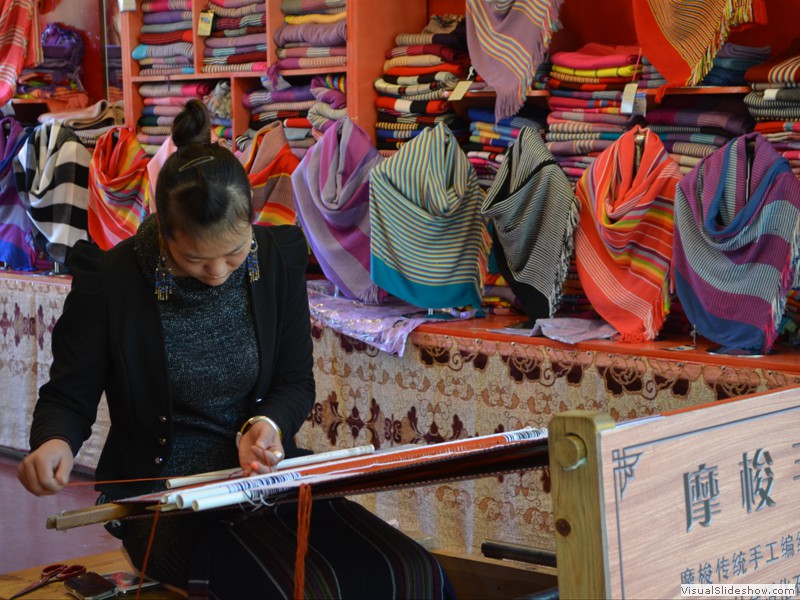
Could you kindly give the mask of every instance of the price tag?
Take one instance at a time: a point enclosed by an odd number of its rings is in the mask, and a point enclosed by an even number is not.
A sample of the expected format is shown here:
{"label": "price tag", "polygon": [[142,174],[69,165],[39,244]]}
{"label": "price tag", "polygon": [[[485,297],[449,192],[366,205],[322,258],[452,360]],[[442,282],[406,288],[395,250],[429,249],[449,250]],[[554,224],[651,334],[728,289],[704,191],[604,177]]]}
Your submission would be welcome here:
{"label": "price tag", "polygon": [[646,98],[638,91],[638,83],[632,82],[627,84],[623,90],[620,109],[620,114],[637,115],[645,116],[647,109]]}
{"label": "price tag", "polygon": [[458,83],[455,87],[450,93],[448,97],[448,101],[458,101],[462,99],[469,90],[471,86],[472,82],[468,80],[463,80],[458,82]]}
{"label": "price tag", "polygon": [[118,3],[120,11],[133,11],[137,10],[136,4],[136,0],[118,0]]}
{"label": "price tag", "polygon": [[213,22],[214,13],[210,11],[204,11],[199,14],[198,29],[197,31],[199,36],[210,36]]}
{"label": "price tag", "polygon": [[778,90],[777,88],[772,88],[764,90],[764,100],[767,101],[773,101],[777,100],[777,96]]}

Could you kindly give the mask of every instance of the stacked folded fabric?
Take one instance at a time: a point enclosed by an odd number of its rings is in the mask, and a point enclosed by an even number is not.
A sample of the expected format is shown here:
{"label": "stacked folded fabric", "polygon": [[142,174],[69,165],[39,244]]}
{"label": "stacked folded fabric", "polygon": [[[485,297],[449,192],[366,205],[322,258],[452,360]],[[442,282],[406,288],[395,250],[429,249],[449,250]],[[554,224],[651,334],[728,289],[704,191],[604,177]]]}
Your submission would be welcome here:
{"label": "stacked folded fabric", "polygon": [[194,73],[192,33],[192,0],[146,0],[141,4],[142,22],[137,46],[132,50],[131,57],[139,63],[139,74],[146,76],[162,76]]}
{"label": "stacked folded fabric", "polygon": [[325,131],[345,117],[347,112],[346,81],[346,74],[315,75],[310,84],[310,91],[316,101],[309,111],[308,116],[309,125],[313,128],[310,133],[317,139],[321,138]]}
{"label": "stacked folded fabric", "polygon": [[445,122],[460,142],[465,142],[468,135],[466,124],[456,114],[451,104],[446,98],[446,92],[453,89],[458,81],[466,77],[469,67],[466,38],[466,24],[463,15],[446,14],[432,16],[421,33],[401,33],[396,38],[396,46],[387,51],[382,77],[373,83],[379,97],[376,101],[378,116],[376,126],[377,148],[386,156],[390,155],[408,141],[420,134],[426,129]]}
{"label": "stacked folded fabric", "polygon": [[328,69],[332,71],[343,70],[347,65],[346,48],[346,0],[282,0],[281,5],[285,23],[274,33],[278,60],[275,67],[280,71],[303,69]]}
{"label": "stacked folded fabric", "polygon": [[645,118],[648,127],[660,137],[673,160],[677,162],[682,172],[687,173],[704,158],[736,137],[753,130],[753,121],[740,97],[729,96],[720,98],[705,96],[677,95],[666,97],[660,106],[648,112]]}
{"label": "stacked folded fabric", "polygon": [[315,141],[311,134],[311,125],[308,119],[309,110],[316,103],[307,78],[291,84],[272,69],[270,74],[261,78],[261,86],[246,93],[242,101],[243,105],[251,111],[249,130],[237,139],[236,145],[241,150],[247,148],[255,137],[257,132],[267,125],[279,120],[284,125],[283,132],[292,151],[298,158],[302,158],[307,150]]}
{"label": "stacked folded fabric", "polygon": [[241,71],[264,71],[267,67],[266,7],[263,0],[209,0],[208,10],[214,13],[211,34],[205,38],[205,46],[203,52],[203,71],[210,73]]}
{"label": "stacked folded fabric", "polygon": [[738,86],[746,84],[745,73],[752,67],[769,59],[772,50],[769,46],[753,47],[725,42],[713,60],[713,66],[702,81],[700,85],[717,86]]}
{"label": "stacked folded fabric", "polygon": [[124,123],[124,111],[122,102],[113,103],[105,100],[101,100],[86,108],[69,111],[62,111],[43,113],[38,118],[39,123],[44,123],[53,120],[58,121],[67,128],[73,131],[85,146],[92,148],[96,146],[98,139],[112,129]]}
{"label": "stacked folded fabric", "polygon": [[756,121],[754,129],[763,135],[782,156],[788,160],[793,172],[800,178],[800,73],[796,67],[800,58],[800,39],[797,39],[786,51],[775,57],[752,67],[746,72],[745,79],[754,90],[745,96],[744,101],[750,113]]}
{"label": "stacked folded fabric", "polygon": [[216,85],[216,81],[193,81],[185,82],[147,83],[139,85],[139,93],[142,97],[144,105],[138,123],[139,128],[137,134],[138,139],[147,153],[152,156],[167,139],[171,133],[171,126],[174,119],[180,112],[188,100],[193,99],[204,100],[212,91]]}
{"label": "stacked folded fabric", "polygon": [[548,148],[562,167],[570,181],[574,184],[602,151],[609,147],[629,129],[641,120],[639,116],[622,114],[622,91],[629,82],[658,81],[651,69],[647,71],[651,79],[641,80],[645,70],[638,46],[613,46],[591,43],[576,51],[555,53],[551,60],[552,66],[546,85],[550,92],[548,103],[550,110],[547,118],[548,130],[546,136]]}
{"label": "stacked folded fabric", "polygon": [[81,82],[83,67],[84,43],[79,33],[51,22],[41,34],[43,61],[34,67],[24,68],[17,78],[17,97],[32,99],[47,100],[51,102],[51,110],[63,109],[70,110],[86,107],[89,103],[89,98]]}
{"label": "stacked folded fabric", "polygon": [[543,136],[544,130],[543,119],[530,110],[525,108],[516,116],[502,119],[496,123],[494,110],[489,107],[476,107],[468,109],[467,113],[470,123],[470,141],[462,145],[470,162],[477,173],[480,185],[485,189],[491,186],[508,150],[517,140],[523,127],[528,127]]}
{"label": "stacked folded fabric", "polygon": [[209,95],[203,99],[209,111],[212,137],[220,140],[224,140],[226,146],[230,149],[232,148],[232,108],[231,85],[229,80],[220,80],[215,86]]}

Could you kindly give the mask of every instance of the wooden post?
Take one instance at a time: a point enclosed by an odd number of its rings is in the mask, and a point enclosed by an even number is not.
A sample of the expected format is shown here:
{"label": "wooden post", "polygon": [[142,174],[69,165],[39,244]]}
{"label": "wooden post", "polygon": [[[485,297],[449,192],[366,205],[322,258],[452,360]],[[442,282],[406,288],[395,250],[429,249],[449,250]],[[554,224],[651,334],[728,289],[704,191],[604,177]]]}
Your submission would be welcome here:
{"label": "wooden post", "polygon": [[559,595],[562,599],[579,599],[602,598],[606,597],[606,585],[603,524],[601,516],[602,492],[596,438],[599,431],[615,427],[615,422],[608,414],[596,412],[567,411],[554,416],[548,427],[553,511],[556,533],[556,549],[558,569]]}

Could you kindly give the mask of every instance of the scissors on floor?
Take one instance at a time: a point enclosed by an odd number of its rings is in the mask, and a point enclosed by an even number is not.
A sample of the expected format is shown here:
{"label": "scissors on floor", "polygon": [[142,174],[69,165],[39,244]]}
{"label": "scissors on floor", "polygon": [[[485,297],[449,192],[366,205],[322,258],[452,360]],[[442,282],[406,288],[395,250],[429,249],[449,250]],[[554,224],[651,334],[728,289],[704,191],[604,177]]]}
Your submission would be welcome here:
{"label": "scissors on floor", "polygon": [[40,588],[54,581],[64,581],[85,573],[87,568],[83,565],[52,564],[43,568],[41,572],[41,579],[13,595],[9,600],[13,600]]}

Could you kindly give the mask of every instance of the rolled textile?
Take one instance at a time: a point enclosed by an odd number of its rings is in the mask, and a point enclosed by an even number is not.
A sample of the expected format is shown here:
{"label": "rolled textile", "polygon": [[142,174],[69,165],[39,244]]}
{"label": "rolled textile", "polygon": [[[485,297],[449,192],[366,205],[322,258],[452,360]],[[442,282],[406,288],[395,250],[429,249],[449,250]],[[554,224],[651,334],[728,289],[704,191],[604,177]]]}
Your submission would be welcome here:
{"label": "rolled textile", "polygon": [[478,307],[481,302],[482,279],[489,247],[486,231],[480,211],[483,197],[475,172],[451,131],[445,124],[441,123],[402,145],[397,153],[373,169],[370,182],[371,248],[371,273],[373,281],[388,292],[414,305],[427,308]]}
{"label": "rolled textile", "polygon": [[788,164],[758,132],[736,138],[704,159],[679,182],[675,202],[675,247],[674,251],[675,285],[683,309],[700,334],[723,347],[723,351],[740,350],[768,353],[775,343],[789,290],[800,285],[798,265],[800,248],[800,184]]}
{"label": "rolled textile", "polygon": [[148,214],[145,197],[148,156],[137,139],[135,129],[128,127],[116,127],[98,138],[89,166],[88,231],[93,241],[101,248],[106,250],[134,234],[142,220]]}
{"label": "rolled textile", "polygon": [[[713,66],[713,59],[724,43],[731,30],[746,24],[765,24],[767,20],[765,0],[633,0],[633,11],[636,33],[644,55],[666,79],[671,86],[697,85]],[[663,86],[656,100],[660,101],[667,86]]]}
{"label": "rolled textile", "polygon": [[[658,137],[647,129],[636,126],[616,141],[596,159],[581,177],[576,186],[576,194],[582,205],[581,219],[575,233],[575,254],[579,278],[587,297],[598,314],[618,330],[623,342],[638,342],[655,339],[669,311],[670,281],[673,244],[673,213],[675,186],[682,176],[678,166],[670,159]],[[635,164],[636,135],[644,136],[638,169]]]}
{"label": "rolled textile", "polygon": [[346,44],[346,21],[341,21],[329,24],[316,24],[312,23],[297,25],[282,25],[276,32],[274,38],[277,46],[284,46],[288,43],[298,42],[307,44],[313,46],[338,46]]}
{"label": "rolled textile", "polygon": [[255,135],[246,155],[239,157],[247,173],[253,193],[252,202],[256,223],[276,225],[289,219],[289,224],[295,224],[295,211],[291,180],[291,176],[300,162],[292,153],[287,141],[280,121],[274,121],[259,129]]}
{"label": "rolled textile", "polygon": [[0,262],[16,270],[31,270],[37,268],[37,252],[33,240],[32,225],[17,190],[13,165],[14,158],[29,135],[18,121],[12,117],[5,117],[0,122],[0,145],[2,149],[0,164]]}
{"label": "rolled textile", "polygon": [[524,103],[526,93],[530,88],[536,67],[544,61],[553,32],[559,28],[558,14],[563,0],[466,0],[466,24],[469,56],[478,74],[496,90],[495,116],[497,120],[516,114]]}
{"label": "rolled textile", "polygon": [[579,203],[568,180],[541,138],[539,131],[525,127],[520,132],[516,142],[509,149],[482,205],[482,213],[493,221],[493,247],[500,271],[519,300],[523,303],[528,319],[531,323],[540,318],[553,316],[558,306],[573,251],[573,233],[579,218]]}
{"label": "rolled textile", "polygon": [[372,169],[384,160],[371,143],[369,135],[347,117],[343,117],[335,126],[330,127],[304,157],[299,166],[292,175],[295,202],[299,224],[304,230],[313,254],[326,277],[336,285],[344,296],[369,304],[378,304],[386,294],[372,281],[370,273],[370,241],[369,180]]}
{"label": "rolled textile", "polygon": [[36,229],[34,233],[39,248],[43,249],[54,262],[64,265],[69,249],[79,240],[85,240],[88,236],[87,210],[88,196],[88,173],[91,156],[88,150],[72,132],[56,120],[35,127],[14,158],[14,167],[17,189],[28,214]]}

